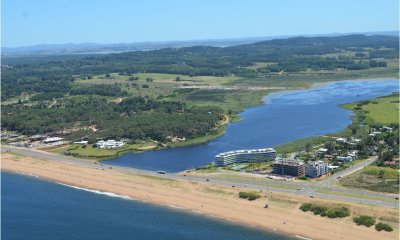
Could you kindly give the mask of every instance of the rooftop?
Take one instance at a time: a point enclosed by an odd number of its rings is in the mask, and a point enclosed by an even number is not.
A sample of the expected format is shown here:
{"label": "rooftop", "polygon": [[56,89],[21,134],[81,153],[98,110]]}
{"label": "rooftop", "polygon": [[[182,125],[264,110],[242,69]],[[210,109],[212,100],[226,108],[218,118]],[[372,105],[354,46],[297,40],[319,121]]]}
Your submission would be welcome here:
{"label": "rooftop", "polygon": [[248,154],[261,153],[276,152],[275,149],[271,148],[266,148],[262,149],[251,149],[237,150],[231,151],[220,153],[214,157],[220,157],[232,155],[241,154]]}

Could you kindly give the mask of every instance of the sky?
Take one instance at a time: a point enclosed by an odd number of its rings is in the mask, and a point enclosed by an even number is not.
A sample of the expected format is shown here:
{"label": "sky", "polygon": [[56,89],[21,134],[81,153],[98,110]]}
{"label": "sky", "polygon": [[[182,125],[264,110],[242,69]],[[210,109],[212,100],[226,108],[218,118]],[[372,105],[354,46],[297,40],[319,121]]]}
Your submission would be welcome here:
{"label": "sky", "polygon": [[247,37],[338,33],[384,31],[399,30],[399,0],[140,0],[1,0],[1,46],[6,47],[28,46],[39,44],[55,44],[88,42],[101,43],[110,43],[181,40],[238,38]]}

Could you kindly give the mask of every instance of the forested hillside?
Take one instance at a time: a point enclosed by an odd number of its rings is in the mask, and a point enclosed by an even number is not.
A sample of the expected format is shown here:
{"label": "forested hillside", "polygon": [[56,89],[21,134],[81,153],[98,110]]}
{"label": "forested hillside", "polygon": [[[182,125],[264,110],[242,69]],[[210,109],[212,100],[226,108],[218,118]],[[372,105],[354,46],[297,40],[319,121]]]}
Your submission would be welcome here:
{"label": "forested hillside", "polygon": [[[171,48],[152,51],[142,51],[114,54],[72,58],[69,56],[64,59],[50,57],[48,62],[44,60],[18,64],[2,65],[2,100],[19,95],[25,92],[36,93],[57,91],[62,92],[67,92],[71,90],[70,84],[76,76],[86,76],[116,72],[129,75],[141,72],[166,73],[189,75],[198,75],[221,76],[233,75],[248,77],[255,77],[259,74],[282,71],[293,72],[303,71],[308,69],[317,70],[329,70],[339,68],[350,70],[364,69],[376,67],[385,67],[387,63],[379,58],[398,59],[398,50],[399,38],[392,36],[378,36],[351,35],[335,37],[314,37],[310,38],[302,37],[274,40],[223,48],[219,47],[209,47],[203,46],[179,48]],[[246,68],[258,62],[268,63],[265,67],[254,69]],[[355,55],[347,55],[350,50]],[[7,64],[7,59],[3,59],[3,64]]]}

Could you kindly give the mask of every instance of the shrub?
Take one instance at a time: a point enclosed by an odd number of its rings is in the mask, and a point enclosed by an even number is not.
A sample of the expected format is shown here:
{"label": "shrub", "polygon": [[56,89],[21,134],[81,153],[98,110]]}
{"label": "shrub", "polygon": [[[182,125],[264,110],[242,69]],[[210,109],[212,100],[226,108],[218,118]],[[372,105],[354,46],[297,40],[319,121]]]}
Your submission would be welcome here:
{"label": "shrub", "polygon": [[369,227],[375,224],[375,218],[370,216],[364,215],[359,215],[361,216],[354,217],[353,220],[357,225],[363,225]]}
{"label": "shrub", "polygon": [[313,204],[309,203],[305,203],[301,205],[300,209],[304,212],[311,211]]}
{"label": "shrub", "polygon": [[326,212],[326,216],[330,218],[342,218],[346,217],[350,215],[350,210],[348,208],[344,207],[341,207],[337,208],[330,209]]}
{"label": "shrub", "polygon": [[239,198],[248,199],[250,201],[256,200],[256,199],[260,198],[260,195],[257,194],[252,192],[239,192]]}
{"label": "shrub", "polygon": [[382,231],[383,230],[389,232],[393,231],[393,228],[387,224],[380,222],[375,225],[375,229],[378,231]]}
{"label": "shrub", "polygon": [[300,207],[300,209],[304,212],[310,211],[314,213],[314,215],[326,216],[330,218],[341,218],[346,217],[350,215],[350,211],[348,208],[344,207],[338,207],[332,208],[321,205],[309,203],[303,203]]}
{"label": "shrub", "polygon": [[325,214],[328,209],[327,207],[319,205],[317,205],[313,207],[311,211],[315,214],[313,215],[318,215],[325,216]]}

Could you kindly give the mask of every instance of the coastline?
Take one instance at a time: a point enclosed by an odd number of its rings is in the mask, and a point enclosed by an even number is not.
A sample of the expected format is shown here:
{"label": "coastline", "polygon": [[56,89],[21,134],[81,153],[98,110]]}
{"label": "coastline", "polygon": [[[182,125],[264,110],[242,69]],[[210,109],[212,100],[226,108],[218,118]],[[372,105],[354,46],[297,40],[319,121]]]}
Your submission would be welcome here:
{"label": "coastline", "polygon": [[[109,195],[121,196],[125,198],[178,209],[184,211],[216,218],[231,222],[261,229],[267,232],[281,233],[290,236],[299,236],[312,239],[396,239],[398,229],[391,233],[383,232],[378,232],[374,229],[357,226],[349,219],[329,219],[302,212],[298,208],[301,202],[309,202],[310,199],[300,196],[277,193],[268,193],[268,198],[262,198],[255,201],[249,201],[238,198],[237,194],[240,189],[194,182],[163,179],[158,177],[124,173],[113,169],[103,170],[60,161],[43,160],[35,158],[2,153],[2,171],[6,171],[34,176],[78,188],[88,189],[90,191],[99,191]],[[356,204],[348,204],[365,211],[382,211],[382,208],[368,206]],[[338,202],[312,199],[315,201],[333,204],[338,204]],[[267,209],[262,208],[266,202],[271,206]],[[390,213],[397,211],[394,209],[384,208]]]}

